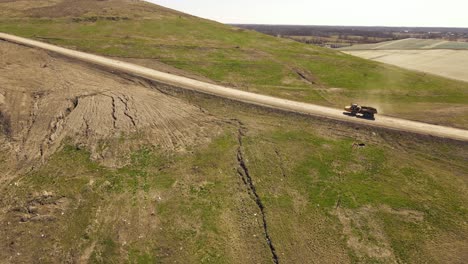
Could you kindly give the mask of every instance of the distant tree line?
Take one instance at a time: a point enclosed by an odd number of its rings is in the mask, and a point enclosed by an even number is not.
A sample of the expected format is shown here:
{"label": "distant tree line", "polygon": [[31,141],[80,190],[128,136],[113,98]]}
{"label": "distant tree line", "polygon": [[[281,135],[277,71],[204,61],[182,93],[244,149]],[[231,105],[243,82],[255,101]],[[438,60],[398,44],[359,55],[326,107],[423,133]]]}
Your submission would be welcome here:
{"label": "distant tree line", "polygon": [[407,38],[440,39],[464,41],[468,41],[468,28],[441,28],[401,27],[368,27],[346,26],[324,26],[280,25],[263,25],[241,24],[236,24],[233,26],[256,31],[274,36],[291,38],[298,41],[310,44],[326,46],[338,45],[348,45],[366,43],[372,43],[390,40],[395,40]]}

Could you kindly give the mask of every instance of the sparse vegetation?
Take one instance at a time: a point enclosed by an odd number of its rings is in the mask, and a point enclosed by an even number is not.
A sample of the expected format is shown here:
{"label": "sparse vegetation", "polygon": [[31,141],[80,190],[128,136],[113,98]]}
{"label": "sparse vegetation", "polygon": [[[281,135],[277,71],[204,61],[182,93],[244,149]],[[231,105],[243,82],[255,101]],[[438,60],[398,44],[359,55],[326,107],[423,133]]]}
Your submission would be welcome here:
{"label": "sparse vegetation", "polygon": [[[270,235],[282,262],[297,261],[301,262],[312,258],[344,261],[349,258],[359,262],[387,261],[392,258],[375,258],[346,244],[358,233],[365,246],[391,250],[394,258],[404,262],[430,261],[431,243],[443,238],[458,243],[466,240],[466,227],[463,223],[468,213],[464,205],[468,199],[463,189],[467,182],[461,177],[466,169],[463,148],[456,147],[450,150],[436,144],[420,142],[407,151],[395,146],[412,140],[384,134],[362,138],[365,146],[354,145],[355,140],[341,135],[325,136],[321,131],[323,125],[292,116],[285,119],[281,115],[258,112],[253,115],[230,106],[221,111],[242,119],[246,128],[243,149],[249,171],[265,209]],[[2,237],[14,237],[12,232],[30,231],[35,237],[45,233],[46,241],[59,241],[60,250],[52,255],[44,255],[44,261],[67,255],[69,251],[84,252],[92,245],[90,259],[100,263],[105,260],[154,261],[161,262],[189,260],[195,262],[236,262],[240,257],[249,262],[267,262],[271,259],[261,227],[255,222],[260,221],[258,211],[236,171],[237,126],[227,124],[225,133],[192,154],[170,154],[153,149],[144,148],[131,154],[131,163],[120,169],[108,169],[89,159],[89,152],[70,146],[55,154],[47,164],[38,170],[19,179],[18,186],[2,194],[4,204],[26,205],[33,194],[46,191],[56,198],[66,199],[70,202],[58,211],[51,211],[57,219],[49,222],[33,221],[19,224],[20,215],[11,210],[6,219],[14,225]],[[348,218],[354,231],[348,234],[342,230],[346,224],[337,216],[340,212]],[[215,103],[199,101],[204,107],[217,108]],[[242,257],[235,252],[244,248],[251,248]],[[376,226],[369,229],[364,221],[371,221]],[[315,251],[307,250],[310,245],[320,245]],[[24,245],[24,240],[14,240],[16,245]],[[428,146],[432,149],[431,154],[424,151]],[[14,249],[22,252],[27,247]]]}

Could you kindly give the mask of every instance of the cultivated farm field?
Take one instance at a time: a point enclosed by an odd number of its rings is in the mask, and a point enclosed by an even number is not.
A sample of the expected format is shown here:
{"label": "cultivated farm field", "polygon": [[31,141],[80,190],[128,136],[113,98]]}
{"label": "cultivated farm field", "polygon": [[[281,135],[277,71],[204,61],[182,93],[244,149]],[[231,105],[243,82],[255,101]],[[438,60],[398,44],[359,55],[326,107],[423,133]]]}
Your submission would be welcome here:
{"label": "cultivated farm field", "polygon": [[341,50],[412,50],[427,49],[425,50],[434,49],[441,49],[464,50],[468,50],[468,42],[459,42],[442,40],[428,39],[423,39],[407,38],[409,39],[404,39],[392,41],[388,41],[374,44],[367,44],[357,45],[349,47],[344,48]]}
{"label": "cultivated farm field", "polygon": [[456,50],[442,49],[426,50],[420,49],[422,50],[358,50],[346,51],[346,53],[363,58],[394,65],[408,69],[426,72],[458,80],[467,81],[468,83],[468,75],[467,71],[468,67],[468,50]]}

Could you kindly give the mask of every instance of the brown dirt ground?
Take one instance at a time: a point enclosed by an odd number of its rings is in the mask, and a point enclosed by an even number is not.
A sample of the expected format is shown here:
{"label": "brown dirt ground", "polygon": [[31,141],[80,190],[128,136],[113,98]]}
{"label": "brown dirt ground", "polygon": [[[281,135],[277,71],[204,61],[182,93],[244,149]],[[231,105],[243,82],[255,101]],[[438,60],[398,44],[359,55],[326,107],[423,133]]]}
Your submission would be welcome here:
{"label": "brown dirt ground", "polygon": [[[93,158],[101,161],[110,166],[121,166],[126,160],[120,160],[119,153],[146,144],[166,149],[181,151],[194,144],[207,142],[212,134],[217,132],[215,119],[196,107],[158,91],[153,85],[124,76],[120,77],[61,58],[52,56],[46,52],[32,49],[0,41],[0,114],[0,126],[3,130],[2,145],[13,153],[11,162],[20,167],[35,161],[44,160],[55,152],[64,139],[71,139],[75,144],[87,146],[92,150]],[[101,146],[100,141],[117,140],[122,138],[129,139],[112,146]]]}

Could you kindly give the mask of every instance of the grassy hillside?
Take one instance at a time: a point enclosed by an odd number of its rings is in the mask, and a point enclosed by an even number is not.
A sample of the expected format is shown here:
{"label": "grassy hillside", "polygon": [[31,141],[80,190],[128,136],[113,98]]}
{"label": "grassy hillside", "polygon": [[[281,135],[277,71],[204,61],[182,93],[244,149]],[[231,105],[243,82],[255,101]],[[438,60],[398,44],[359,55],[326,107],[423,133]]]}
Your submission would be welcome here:
{"label": "grassy hillside", "polygon": [[[177,92],[143,80],[106,71],[27,47],[0,42],[0,227],[0,262],[11,263],[370,263],[462,263],[467,258],[468,228],[466,221],[468,214],[467,144],[458,142],[358,126],[345,125],[331,121],[269,111],[255,107],[186,92]],[[87,1],[83,8],[93,8],[109,1]],[[36,1],[45,5],[55,1]],[[331,53],[327,49],[312,52]]]}
{"label": "grassy hillside", "polygon": [[[102,55],[145,60],[151,66],[150,60],[161,62],[193,74],[240,89],[308,102],[341,107],[351,101],[374,105],[380,108],[382,113],[431,122],[435,115],[444,124],[468,127],[467,119],[468,84],[425,74],[406,70],[358,58],[335,51],[316,47],[227,26],[180,13],[144,2],[119,0],[105,1],[63,1],[13,1],[1,2],[0,31],[10,33]],[[463,111],[457,111],[446,117],[443,110],[463,106]],[[424,114],[428,109],[434,110],[430,116]]]}

